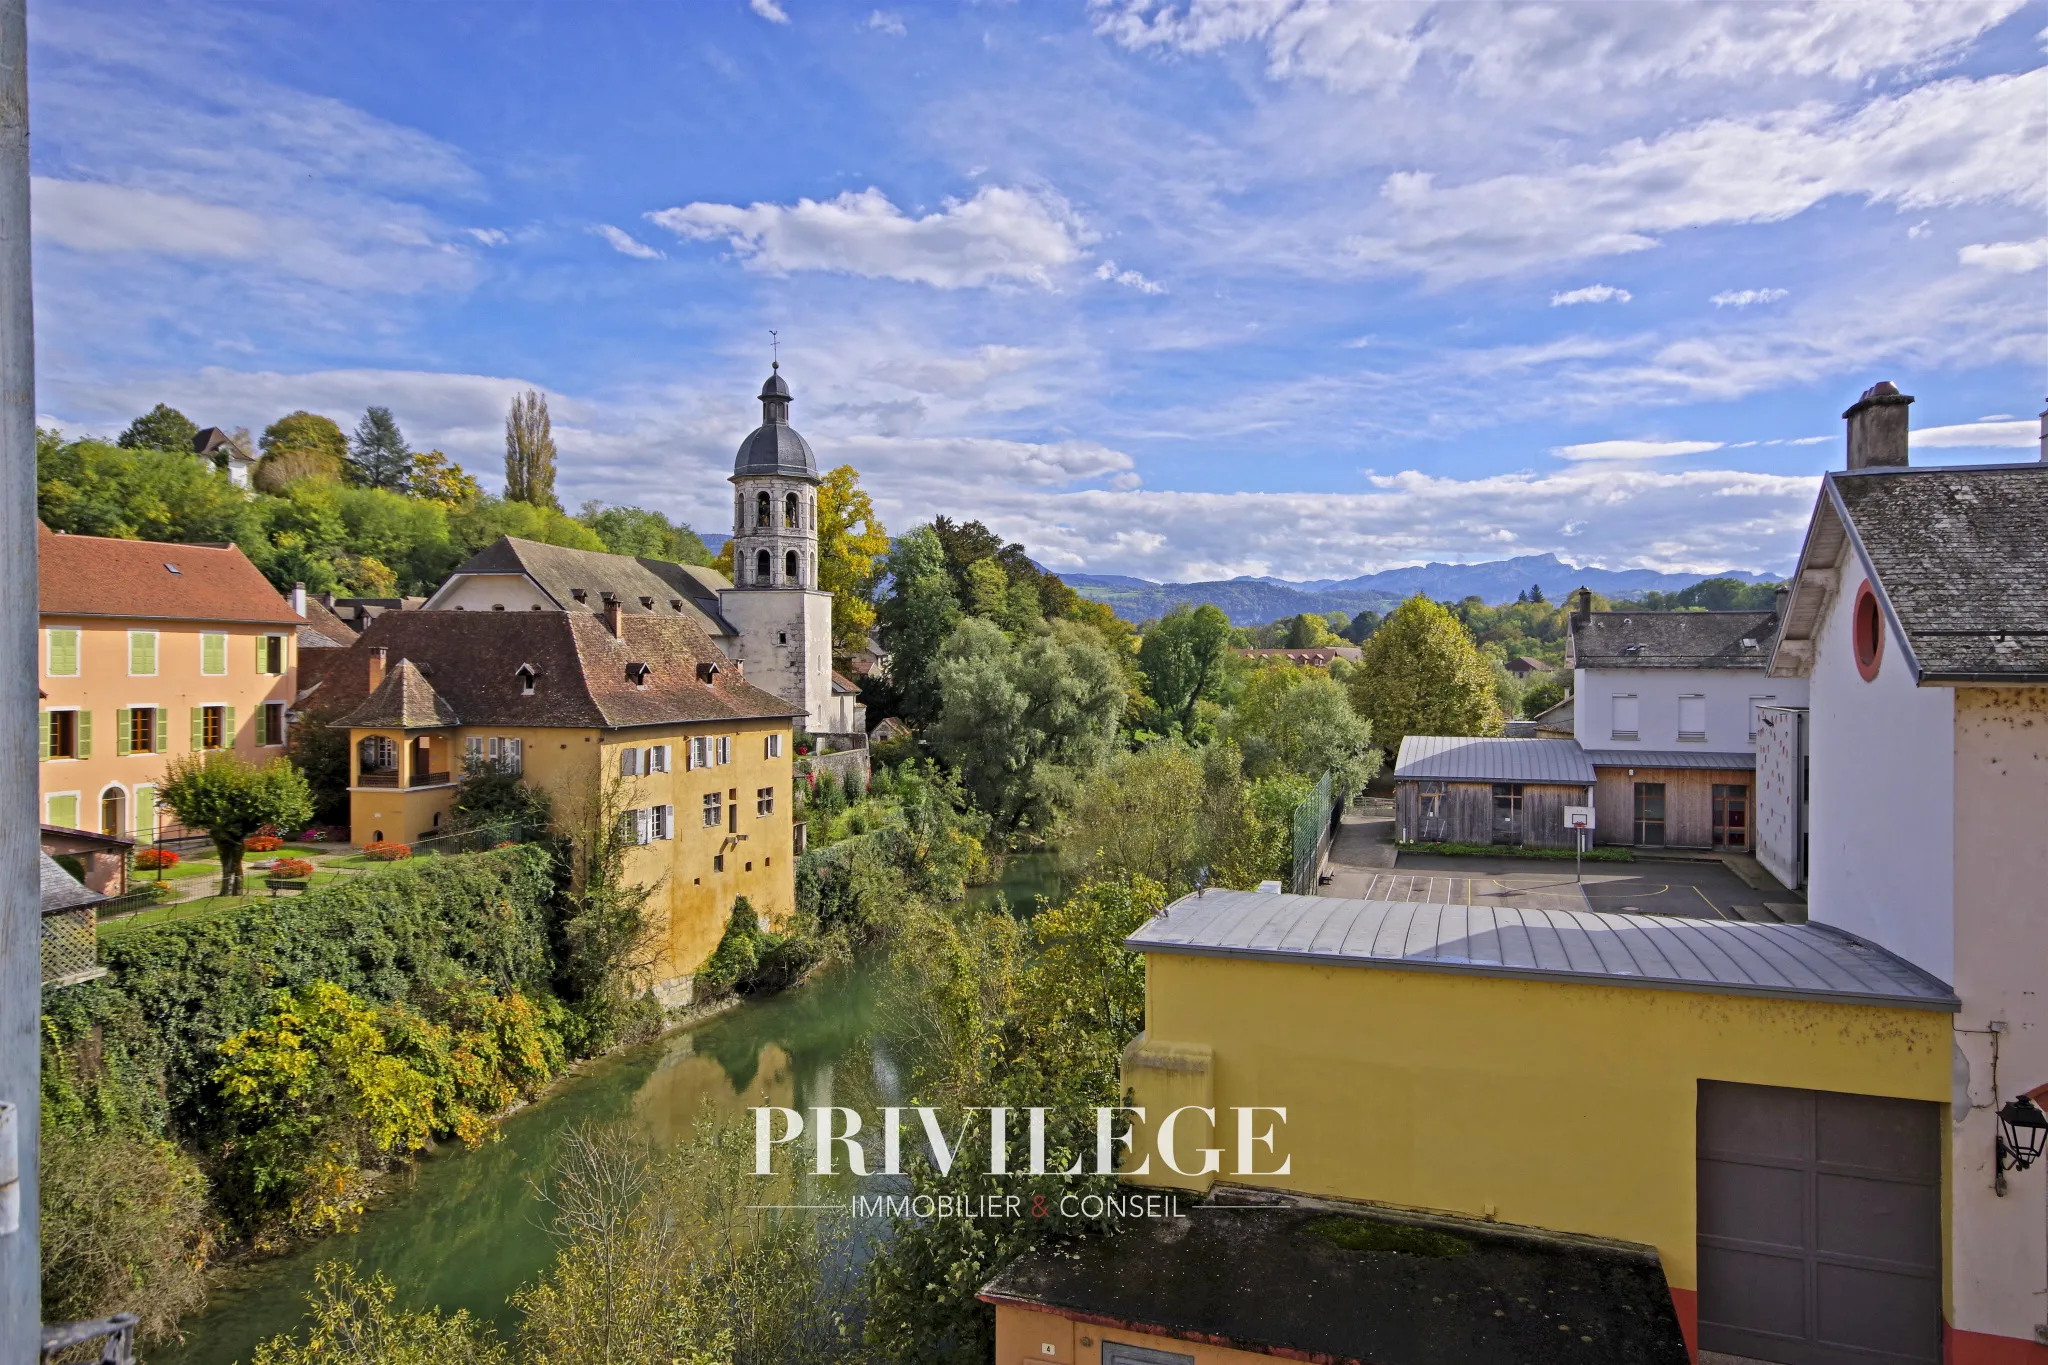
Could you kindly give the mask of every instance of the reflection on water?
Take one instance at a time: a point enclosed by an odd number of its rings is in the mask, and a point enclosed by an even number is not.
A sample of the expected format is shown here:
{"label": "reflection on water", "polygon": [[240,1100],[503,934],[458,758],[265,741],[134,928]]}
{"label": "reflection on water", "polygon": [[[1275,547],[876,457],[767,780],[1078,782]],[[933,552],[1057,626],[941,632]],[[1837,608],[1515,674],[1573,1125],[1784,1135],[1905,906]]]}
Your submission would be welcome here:
{"label": "reflection on water", "polygon": [[1000,875],[996,882],[970,889],[967,894],[968,903],[984,909],[992,909],[999,897],[1005,901],[1013,914],[1030,915],[1038,909],[1038,902],[1041,897],[1049,904],[1057,904],[1067,889],[1057,851],[1009,854],[1005,860]]}
{"label": "reflection on water", "polygon": [[678,1143],[703,1115],[737,1115],[755,1103],[805,1107],[832,1103],[837,1070],[839,1088],[891,1090],[900,1068],[871,1045],[880,963],[871,961],[830,972],[798,990],[744,1006],[706,1024],[600,1061],[550,1094],[546,1101],[503,1122],[501,1140],[472,1153],[456,1148],[421,1163],[403,1191],[365,1217],[361,1229],[252,1268],[216,1292],[207,1311],[187,1323],[184,1347],[149,1352],[152,1365],[220,1365],[249,1360],[257,1343],[298,1325],[316,1266],[330,1259],[347,1259],[390,1278],[403,1306],[465,1309],[509,1334],[518,1318],[505,1301],[544,1269],[553,1253],[532,1181],[546,1173],[566,1132],[581,1123],[625,1121],[659,1143]]}

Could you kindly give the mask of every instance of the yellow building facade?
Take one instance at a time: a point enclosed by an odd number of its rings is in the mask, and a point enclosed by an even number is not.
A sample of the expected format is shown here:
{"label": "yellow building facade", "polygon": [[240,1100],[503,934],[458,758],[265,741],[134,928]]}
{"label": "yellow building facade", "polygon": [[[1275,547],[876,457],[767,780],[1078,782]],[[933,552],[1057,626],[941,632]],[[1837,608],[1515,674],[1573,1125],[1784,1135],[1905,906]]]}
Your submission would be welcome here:
{"label": "yellow building facade", "polygon": [[255,763],[284,755],[295,685],[298,617],[239,550],[53,534],[40,534],[39,734],[42,823],[147,841],[176,818],[157,809],[156,794],[169,761],[189,754],[231,751]]}

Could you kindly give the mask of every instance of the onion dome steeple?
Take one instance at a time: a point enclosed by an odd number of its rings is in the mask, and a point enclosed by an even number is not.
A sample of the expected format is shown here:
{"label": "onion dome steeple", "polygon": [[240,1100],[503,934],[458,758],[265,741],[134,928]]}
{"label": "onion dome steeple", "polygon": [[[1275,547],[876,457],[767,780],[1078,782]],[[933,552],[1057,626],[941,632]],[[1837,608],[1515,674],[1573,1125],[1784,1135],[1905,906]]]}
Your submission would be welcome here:
{"label": "onion dome steeple", "polygon": [[771,374],[763,384],[759,397],[762,404],[762,424],[743,441],[736,458],[734,477],[767,476],[795,477],[815,482],[818,476],[815,458],[807,442],[788,423],[788,410],[792,397],[789,386],[780,375],[778,361],[771,366]]}

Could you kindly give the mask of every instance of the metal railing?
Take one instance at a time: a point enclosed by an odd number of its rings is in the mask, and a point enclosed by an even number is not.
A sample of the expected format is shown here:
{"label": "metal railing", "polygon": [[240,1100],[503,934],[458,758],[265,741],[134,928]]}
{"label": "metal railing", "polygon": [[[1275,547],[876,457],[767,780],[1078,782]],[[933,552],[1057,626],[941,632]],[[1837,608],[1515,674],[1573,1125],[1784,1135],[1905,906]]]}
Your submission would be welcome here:
{"label": "metal railing", "polygon": [[394,770],[388,771],[359,771],[356,785],[363,787],[398,787],[400,783],[400,774]]}
{"label": "metal railing", "polygon": [[1328,846],[1336,804],[1333,792],[1333,775],[1326,771],[1309,796],[1298,805],[1292,818],[1292,874],[1290,889],[1297,895],[1315,894],[1322,857]]}
{"label": "metal railing", "polygon": [[64,910],[43,912],[41,926],[41,979],[44,986],[65,986],[79,984],[105,974],[97,960],[96,937],[96,909],[91,905]]}
{"label": "metal railing", "polygon": [[443,785],[449,783],[450,775],[447,771],[437,772],[416,772],[410,775],[407,786],[414,787],[421,787],[433,785]]}
{"label": "metal railing", "polygon": [[[135,1314],[121,1313],[108,1318],[41,1328],[40,1359],[43,1365],[130,1365],[134,1360],[134,1338],[139,1319]],[[85,1354],[80,1348],[99,1346],[99,1354]]]}

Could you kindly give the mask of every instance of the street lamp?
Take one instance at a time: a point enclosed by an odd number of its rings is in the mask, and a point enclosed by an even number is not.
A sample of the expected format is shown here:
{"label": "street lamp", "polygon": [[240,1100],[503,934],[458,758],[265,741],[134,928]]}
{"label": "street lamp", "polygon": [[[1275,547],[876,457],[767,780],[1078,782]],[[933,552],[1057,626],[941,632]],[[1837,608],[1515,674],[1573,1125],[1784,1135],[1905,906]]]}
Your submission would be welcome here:
{"label": "street lamp", "polygon": [[2005,1188],[2004,1173],[2008,1168],[2023,1172],[2040,1158],[2048,1141],[2048,1117],[2030,1097],[2021,1094],[1998,1111],[1998,1132],[1996,1140],[1996,1191],[2003,1195]]}

